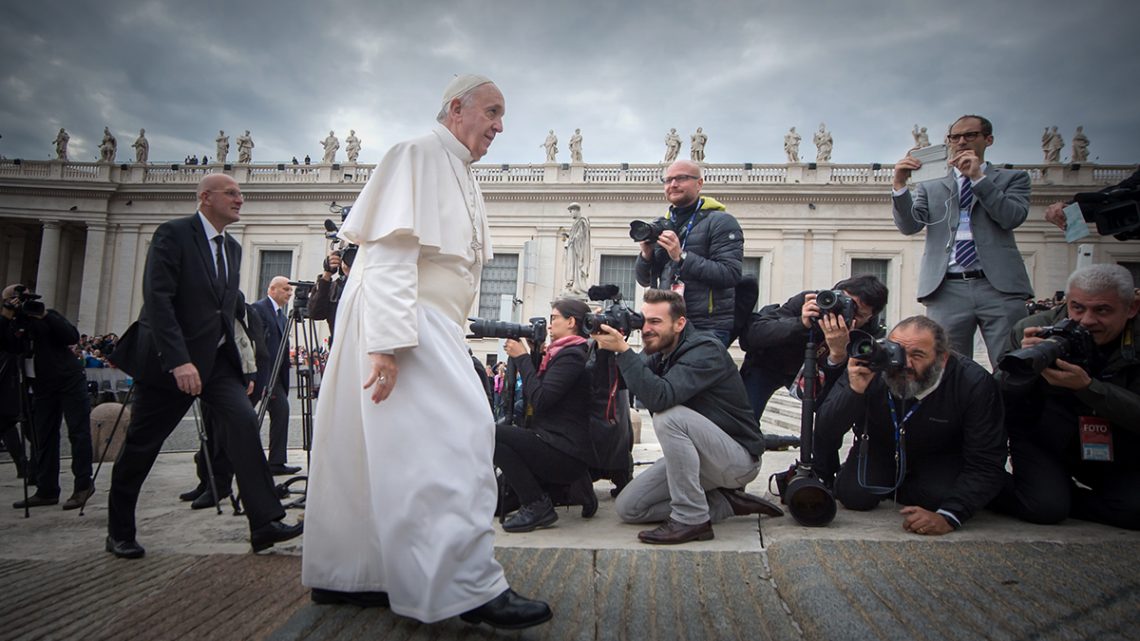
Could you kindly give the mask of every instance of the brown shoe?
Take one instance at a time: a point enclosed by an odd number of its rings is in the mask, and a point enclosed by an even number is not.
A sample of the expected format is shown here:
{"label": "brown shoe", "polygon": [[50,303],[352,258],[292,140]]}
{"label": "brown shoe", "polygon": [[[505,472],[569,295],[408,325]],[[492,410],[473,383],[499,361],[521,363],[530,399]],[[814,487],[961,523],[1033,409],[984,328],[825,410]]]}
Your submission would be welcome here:
{"label": "brown shoe", "polygon": [[717,488],[718,490],[727,500],[732,509],[735,516],[761,514],[776,517],[783,516],[784,512],[776,505],[762,498],[747,493],[740,489]]}
{"label": "brown shoe", "polygon": [[84,505],[87,500],[93,495],[95,490],[93,486],[83,490],[76,491],[63,503],[62,510],[70,510],[77,509]]}
{"label": "brown shoe", "polygon": [[652,530],[639,531],[638,538],[643,543],[668,545],[685,543],[696,540],[710,540],[714,538],[714,534],[711,524],[711,520],[700,524],[692,525],[687,525],[668,518],[664,523]]}

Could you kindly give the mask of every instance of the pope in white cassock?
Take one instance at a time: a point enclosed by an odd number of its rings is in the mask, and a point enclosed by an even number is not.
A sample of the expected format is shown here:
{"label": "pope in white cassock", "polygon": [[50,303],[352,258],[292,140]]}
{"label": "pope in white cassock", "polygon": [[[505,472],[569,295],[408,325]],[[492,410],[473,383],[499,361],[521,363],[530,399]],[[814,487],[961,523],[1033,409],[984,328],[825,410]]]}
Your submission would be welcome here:
{"label": "pope in white cassock", "polygon": [[398,144],[389,151],[360,194],[340,234],[359,246],[353,272],[340,299],[334,343],[317,405],[307,497],[302,579],[316,602],[390,607],[394,612],[429,623],[460,614],[465,621],[509,628],[528,627],[552,618],[548,604],[523,598],[511,590],[493,553],[493,517],[497,488],[493,473],[494,419],[464,343],[465,318],[472,306],[482,266],[492,257],[484,200],[469,166],[484,155],[501,128],[506,102],[497,87],[484,76],[463,75],[449,84],[432,134]]}

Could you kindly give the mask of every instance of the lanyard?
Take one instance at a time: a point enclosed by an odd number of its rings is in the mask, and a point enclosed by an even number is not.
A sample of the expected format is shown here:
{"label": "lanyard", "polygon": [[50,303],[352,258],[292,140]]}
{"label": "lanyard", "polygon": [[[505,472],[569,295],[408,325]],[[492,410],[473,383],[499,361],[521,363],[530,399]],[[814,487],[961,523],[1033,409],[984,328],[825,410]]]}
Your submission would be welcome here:
{"label": "lanyard", "polygon": [[857,476],[859,484],[865,489],[876,494],[889,494],[897,491],[904,481],[906,473],[906,465],[905,424],[914,414],[921,405],[921,400],[915,403],[904,416],[901,423],[898,419],[894,401],[892,396],[888,391],[887,398],[892,423],[894,428],[896,479],[892,487],[868,485],[866,481],[866,468],[869,444],[869,432],[865,424],[861,440],[858,458]]}
{"label": "lanyard", "polygon": [[683,236],[681,238],[681,250],[684,251],[687,243],[687,240],[692,229],[703,206],[703,198],[698,201],[697,206],[691,215]]}

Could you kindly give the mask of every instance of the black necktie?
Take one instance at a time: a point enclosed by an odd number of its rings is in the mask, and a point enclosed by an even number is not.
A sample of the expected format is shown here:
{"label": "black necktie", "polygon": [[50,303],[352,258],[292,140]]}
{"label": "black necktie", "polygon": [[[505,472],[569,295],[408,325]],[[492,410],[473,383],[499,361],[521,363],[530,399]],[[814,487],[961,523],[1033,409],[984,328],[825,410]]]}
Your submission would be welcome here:
{"label": "black necktie", "polygon": [[213,238],[216,244],[216,258],[217,280],[219,287],[224,291],[227,282],[223,250],[224,236],[219,234]]}
{"label": "black necktie", "polygon": [[284,335],[285,323],[285,319],[282,308],[277,308],[277,324],[280,332]]}

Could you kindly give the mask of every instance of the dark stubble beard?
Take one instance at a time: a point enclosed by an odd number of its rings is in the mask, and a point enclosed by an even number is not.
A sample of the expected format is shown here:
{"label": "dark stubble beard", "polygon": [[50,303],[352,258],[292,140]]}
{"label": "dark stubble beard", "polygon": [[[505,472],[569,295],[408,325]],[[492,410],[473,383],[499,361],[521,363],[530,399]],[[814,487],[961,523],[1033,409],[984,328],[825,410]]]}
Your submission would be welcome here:
{"label": "dark stubble beard", "polygon": [[[891,393],[900,399],[912,399],[930,387],[940,376],[944,369],[943,363],[938,359],[920,376],[910,368],[894,372],[884,372],[884,379]],[[907,378],[907,373],[915,373],[914,381]]]}

